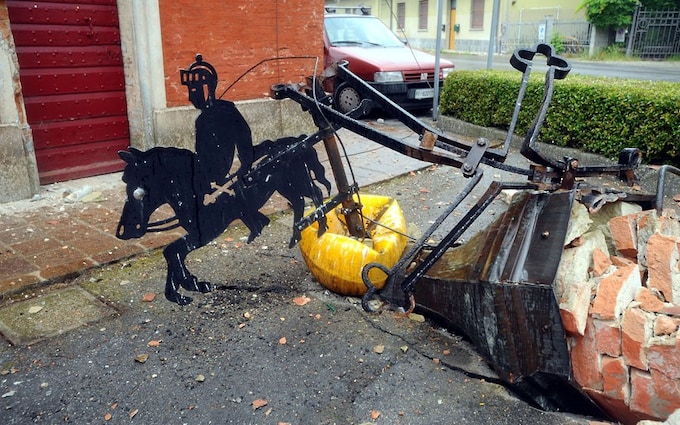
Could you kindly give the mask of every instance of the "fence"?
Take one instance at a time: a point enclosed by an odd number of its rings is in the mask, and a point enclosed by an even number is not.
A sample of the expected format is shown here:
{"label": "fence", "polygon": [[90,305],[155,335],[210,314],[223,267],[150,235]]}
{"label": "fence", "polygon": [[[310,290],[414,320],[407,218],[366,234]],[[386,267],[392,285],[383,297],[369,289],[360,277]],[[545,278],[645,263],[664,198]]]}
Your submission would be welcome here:
{"label": "fence", "polygon": [[650,11],[638,8],[634,17],[631,29],[631,35],[629,38],[626,53],[629,56],[635,56],[645,59],[666,59],[672,56],[680,55],[680,11]]}
{"label": "fence", "polygon": [[564,21],[560,20],[546,19],[547,20],[524,22],[510,22],[503,25],[501,36],[501,44],[500,48],[501,52],[510,52],[519,47],[525,47],[532,46],[538,42],[553,42],[555,37],[559,37],[565,52],[572,53],[579,53],[588,50],[592,27],[589,22],[580,20],[576,21]]}

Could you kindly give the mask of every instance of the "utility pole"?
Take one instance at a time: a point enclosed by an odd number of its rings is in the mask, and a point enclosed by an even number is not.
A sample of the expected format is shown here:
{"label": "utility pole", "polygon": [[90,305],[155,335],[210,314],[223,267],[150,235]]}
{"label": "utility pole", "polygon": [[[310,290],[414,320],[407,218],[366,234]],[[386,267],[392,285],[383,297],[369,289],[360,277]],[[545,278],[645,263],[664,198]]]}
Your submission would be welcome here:
{"label": "utility pole", "polygon": [[492,69],[493,63],[493,56],[495,52],[495,48],[498,34],[498,25],[500,9],[500,0],[494,0],[493,5],[489,44],[487,62],[487,68],[488,70]]}
{"label": "utility pole", "polygon": [[438,6],[437,21],[436,34],[435,57],[435,78],[434,82],[433,109],[432,117],[434,121],[438,121],[439,110],[438,106],[439,102],[440,70],[441,42],[443,6],[443,0],[438,0]]}

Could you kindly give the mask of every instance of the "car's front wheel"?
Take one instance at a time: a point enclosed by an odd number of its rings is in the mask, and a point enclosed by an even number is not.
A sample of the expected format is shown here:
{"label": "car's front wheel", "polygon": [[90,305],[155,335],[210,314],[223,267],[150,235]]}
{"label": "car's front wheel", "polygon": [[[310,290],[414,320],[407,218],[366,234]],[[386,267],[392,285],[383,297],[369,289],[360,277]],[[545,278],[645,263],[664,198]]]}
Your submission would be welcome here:
{"label": "car's front wheel", "polygon": [[345,83],[342,83],[335,92],[334,97],[334,105],[335,109],[344,114],[346,114],[353,110],[357,109],[360,105],[362,100],[361,96],[357,90]]}

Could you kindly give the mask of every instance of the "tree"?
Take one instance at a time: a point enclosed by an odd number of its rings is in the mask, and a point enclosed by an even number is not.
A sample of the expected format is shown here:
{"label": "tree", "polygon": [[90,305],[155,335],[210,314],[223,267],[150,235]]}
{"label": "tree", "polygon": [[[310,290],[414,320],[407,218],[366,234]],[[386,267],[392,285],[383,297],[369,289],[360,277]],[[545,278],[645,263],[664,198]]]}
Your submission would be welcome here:
{"label": "tree", "polygon": [[624,28],[631,24],[633,15],[636,9],[637,4],[637,0],[583,0],[577,10],[585,9],[587,20],[599,28]]}

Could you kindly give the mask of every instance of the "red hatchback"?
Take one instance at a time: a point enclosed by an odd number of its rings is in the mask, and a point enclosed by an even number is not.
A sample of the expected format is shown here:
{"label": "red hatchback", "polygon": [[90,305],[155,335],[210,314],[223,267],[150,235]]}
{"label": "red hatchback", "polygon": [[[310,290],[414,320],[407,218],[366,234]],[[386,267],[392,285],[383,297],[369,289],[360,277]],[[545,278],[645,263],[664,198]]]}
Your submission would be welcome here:
{"label": "red hatchback", "polygon": [[[326,67],[340,60],[348,60],[350,70],[403,108],[412,110],[432,108],[434,92],[435,55],[412,49],[399,39],[384,23],[374,16],[356,15],[326,14],[325,19],[324,50]],[[339,84],[334,90],[334,105],[337,110],[346,113],[358,107],[361,101],[361,96],[355,89],[346,84]],[[454,63],[440,58],[440,81],[444,79],[454,68]]]}

